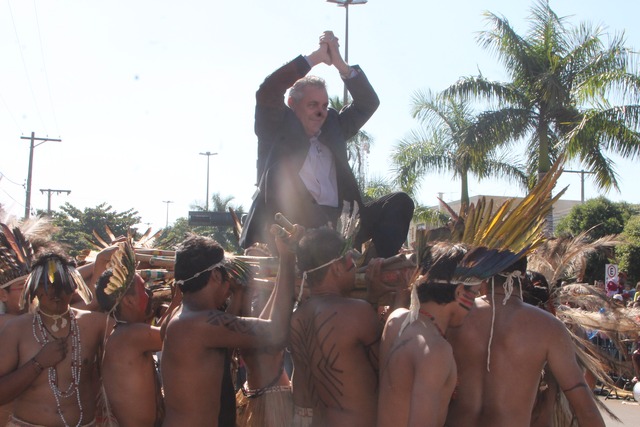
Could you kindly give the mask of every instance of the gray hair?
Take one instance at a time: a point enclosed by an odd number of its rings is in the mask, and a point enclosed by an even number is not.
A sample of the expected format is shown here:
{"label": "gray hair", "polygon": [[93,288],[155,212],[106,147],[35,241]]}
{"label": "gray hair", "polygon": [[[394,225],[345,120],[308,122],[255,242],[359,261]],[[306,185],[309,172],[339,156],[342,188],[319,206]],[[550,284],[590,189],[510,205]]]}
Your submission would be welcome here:
{"label": "gray hair", "polygon": [[326,83],[324,79],[320,77],[314,76],[305,76],[305,77],[298,79],[290,89],[289,96],[296,102],[302,100],[303,96],[304,89],[309,86],[312,86],[326,90]]}

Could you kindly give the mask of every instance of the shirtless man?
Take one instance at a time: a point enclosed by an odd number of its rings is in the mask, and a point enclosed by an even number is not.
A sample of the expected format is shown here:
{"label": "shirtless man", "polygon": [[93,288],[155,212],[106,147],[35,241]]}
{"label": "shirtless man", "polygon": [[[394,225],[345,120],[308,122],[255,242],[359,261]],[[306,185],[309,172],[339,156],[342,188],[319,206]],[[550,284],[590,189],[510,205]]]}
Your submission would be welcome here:
{"label": "shirtless man", "polygon": [[240,348],[283,345],[286,340],[293,303],[294,273],[294,255],[283,238],[276,238],[280,263],[272,310],[267,319],[237,317],[219,310],[230,295],[230,285],[224,265],[224,251],[212,238],[190,235],[180,246],[176,254],[175,279],[183,294],[183,304],[169,322],[163,346],[161,369],[165,395],[166,416],[163,426],[217,427],[220,408],[220,392],[226,348]]}
{"label": "shirtless man", "polygon": [[497,275],[488,281],[487,295],[477,298],[468,318],[460,328],[450,328],[447,338],[452,346],[458,370],[459,384],[455,398],[451,401],[446,426],[453,427],[489,426],[494,427],[529,427],[542,369],[547,366],[571,405],[580,426],[605,426],[592,393],[585,381],[584,373],[577,363],[572,341],[563,323],[551,314],[523,302],[518,285],[518,277],[526,272],[526,259],[501,275]]}
{"label": "shirtless man", "polygon": [[[19,304],[20,296],[24,287],[24,282],[27,276],[22,276],[0,285],[0,315],[0,330],[1,332],[5,323],[26,311],[25,309],[20,309]],[[12,413],[11,404],[10,404],[0,406],[0,426],[4,426],[7,422],[11,413]]]}
{"label": "shirtless man", "polygon": [[380,390],[378,398],[378,427],[418,426],[443,427],[446,418],[449,401],[456,385],[457,373],[451,346],[444,338],[449,326],[459,326],[468,314],[478,290],[481,281],[476,281],[474,286],[465,283],[463,278],[454,276],[456,267],[468,251],[463,246],[441,243],[430,249],[430,266],[424,275],[419,277],[413,285],[411,309],[399,308],[390,315],[386,323],[382,337],[380,355],[381,366],[380,375]]}
{"label": "shirtless man", "polygon": [[[120,427],[152,427],[161,425],[164,412],[164,407],[158,373],[155,366],[154,353],[160,351],[162,346],[160,327],[152,326],[149,322],[152,316],[150,293],[146,288],[143,278],[135,272],[135,256],[129,243],[119,243],[121,248],[113,255],[111,267],[100,276],[96,286],[96,296],[102,310],[114,317],[116,324],[106,343],[102,366],[102,378],[108,406]],[[114,269],[125,272],[125,275],[114,275]]]}
{"label": "shirtless man", "polygon": [[326,228],[307,230],[299,243],[297,254],[297,264],[310,291],[310,296],[299,305],[292,318],[290,347],[294,364],[293,384],[294,416],[294,426],[308,425],[311,416],[311,425],[317,427],[337,426],[370,427],[375,425],[378,383],[378,355],[381,326],[377,313],[367,301],[347,297],[355,285],[356,268],[350,252],[343,254],[345,241],[336,231]]}
{"label": "shirtless man", "polygon": [[71,425],[80,426],[95,425],[96,396],[93,379],[94,369],[108,325],[106,314],[73,309],[69,304],[76,290],[87,298],[90,294],[80,275],[75,269],[75,262],[61,252],[44,252],[38,257],[27,280],[22,305],[27,304],[37,297],[38,302],[34,313],[25,314],[10,321],[0,334],[0,405],[14,400],[13,415],[7,425],[11,427],[25,425],[59,427]]}

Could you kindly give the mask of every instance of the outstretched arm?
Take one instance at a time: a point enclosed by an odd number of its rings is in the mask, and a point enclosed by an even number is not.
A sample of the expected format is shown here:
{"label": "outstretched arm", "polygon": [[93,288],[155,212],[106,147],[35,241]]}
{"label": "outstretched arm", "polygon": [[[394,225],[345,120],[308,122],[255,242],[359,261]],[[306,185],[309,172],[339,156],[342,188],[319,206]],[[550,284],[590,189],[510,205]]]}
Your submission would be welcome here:
{"label": "outstretched arm", "polygon": [[[293,307],[293,297],[295,274],[294,267],[295,255],[290,249],[289,243],[303,233],[295,232],[293,237],[287,233],[285,238],[276,237],[276,243],[280,253],[279,257],[280,263],[276,284],[272,295],[273,301],[270,315],[265,318],[240,317],[227,313],[215,310],[208,313],[205,327],[215,327],[212,331],[203,335],[209,337],[208,346],[214,347],[243,348],[249,348],[267,345],[278,346],[284,345],[288,336],[290,319]],[[302,230],[302,227],[296,226],[296,230]]]}
{"label": "outstretched arm", "polygon": [[558,320],[549,331],[548,339],[549,345],[548,364],[560,387],[567,398],[578,420],[578,424],[582,427],[605,427],[604,422],[595,402],[592,390],[588,386],[585,381],[584,374],[577,362],[572,341],[565,326]]}
{"label": "outstretched arm", "polygon": [[340,53],[339,46],[339,39],[330,31],[325,31],[320,39],[321,45],[326,44],[328,48],[328,54],[331,61],[326,64],[332,65],[336,68],[342,77],[346,79],[350,77],[351,67],[345,62]]}

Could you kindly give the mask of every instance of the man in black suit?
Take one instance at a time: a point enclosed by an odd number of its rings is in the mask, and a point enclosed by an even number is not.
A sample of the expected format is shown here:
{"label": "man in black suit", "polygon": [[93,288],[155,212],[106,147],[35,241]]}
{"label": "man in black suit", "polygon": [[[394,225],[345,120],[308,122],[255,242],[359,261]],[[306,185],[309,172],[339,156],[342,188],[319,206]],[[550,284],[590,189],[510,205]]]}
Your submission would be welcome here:
{"label": "man in black suit", "polygon": [[[406,193],[392,193],[364,205],[356,179],[348,163],[347,140],[354,136],[373,114],[379,105],[379,100],[363,71],[357,66],[349,66],[340,55],[338,40],[329,30],[321,34],[319,47],[308,56],[299,56],[267,77],[256,93],[255,132],[258,137],[258,190],[244,225],[240,244],[244,249],[259,241],[272,244],[273,238],[268,231],[276,212],[281,212],[292,222],[311,228],[331,224],[335,227],[345,202],[359,204],[360,228],[355,241],[356,246],[372,238],[378,257],[389,257],[396,254],[406,239],[415,204]],[[318,77],[305,75],[316,65],[322,63],[332,65],[338,70],[354,100],[339,112],[328,107],[328,96],[324,80]],[[283,99],[287,89],[291,89],[285,106]]]}

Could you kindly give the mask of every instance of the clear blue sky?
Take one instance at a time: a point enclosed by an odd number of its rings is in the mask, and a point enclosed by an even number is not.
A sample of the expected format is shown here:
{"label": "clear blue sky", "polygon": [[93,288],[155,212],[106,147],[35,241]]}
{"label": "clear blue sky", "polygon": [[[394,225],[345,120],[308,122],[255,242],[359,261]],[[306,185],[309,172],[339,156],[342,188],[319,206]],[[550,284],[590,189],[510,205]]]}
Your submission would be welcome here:
{"label": "clear blue sky", "polygon": [[[0,82],[0,202],[18,217],[23,215],[30,142],[19,138],[34,132],[37,137],[62,138],[35,148],[31,207],[47,209],[47,197],[40,189],[71,190],[71,194],[52,194],[52,208],[68,202],[81,209],[107,202],[120,212],[132,208],[156,230],[165,225],[168,206],[169,223],[186,216],[191,204],[206,204],[206,157],[198,154],[207,151],[219,153],[210,158],[210,193],[219,192],[248,209],[254,191],[256,143],[253,127],[254,93],[265,76],[287,60],[313,50],[322,31],[330,29],[344,42],[345,10],[323,0],[248,0],[233,2],[144,0],[80,1],[9,0],[0,4],[0,55],[3,67]],[[506,16],[519,33],[527,31],[531,2],[507,0],[450,0],[446,2],[373,0],[349,9],[349,63],[361,65],[379,94],[381,107],[364,128],[375,140],[369,159],[368,176],[389,176],[389,156],[394,145],[418,124],[409,115],[411,95],[421,89],[441,90],[463,75],[476,74],[479,68],[487,77],[498,80],[506,79],[495,59],[475,42],[476,33],[487,28],[481,13],[486,10]],[[612,33],[625,31],[628,46],[640,47],[640,2],[628,0],[552,0],[552,8],[575,24],[584,21],[602,24]],[[431,174],[422,185],[418,202],[434,205],[439,191],[447,201],[458,200],[460,183],[447,175]],[[640,180],[639,168],[631,161],[617,161],[621,191],[607,194],[610,199],[640,203],[640,192],[634,187]],[[503,181],[470,182],[470,194],[522,195]],[[342,95],[342,85],[334,69],[321,64],[311,72],[327,79],[330,95]],[[565,199],[580,200],[580,176],[566,173],[559,185],[570,185]],[[586,199],[599,195],[588,177],[585,186]]]}

